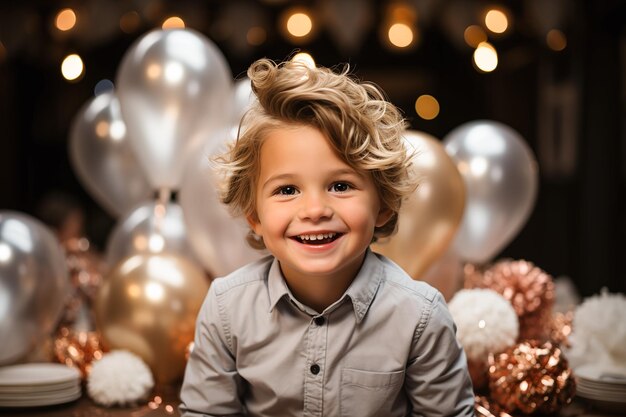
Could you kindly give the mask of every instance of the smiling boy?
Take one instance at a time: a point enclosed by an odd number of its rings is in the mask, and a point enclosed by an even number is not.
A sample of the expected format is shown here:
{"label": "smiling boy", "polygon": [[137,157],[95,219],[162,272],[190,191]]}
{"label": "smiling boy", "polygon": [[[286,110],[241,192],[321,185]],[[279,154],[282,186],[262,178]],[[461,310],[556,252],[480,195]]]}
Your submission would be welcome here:
{"label": "smiling boy", "polygon": [[391,261],[368,250],[371,242],[394,231],[401,201],[415,187],[408,175],[409,160],[401,139],[403,121],[399,113],[374,86],[354,81],[344,72],[337,74],[324,68],[310,69],[297,63],[276,64],[266,59],[255,62],[248,71],[258,102],[243,119],[240,136],[222,162],[228,176],[223,201],[248,220],[252,233],[249,240],[255,247],[266,248],[272,255],[214,281],[197,320],[195,345],[188,362],[181,394],[183,416],[463,416],[474,416],[472,388],[463,352],[455,338],[455,328],[440,293],[426,284],[412,279]]}

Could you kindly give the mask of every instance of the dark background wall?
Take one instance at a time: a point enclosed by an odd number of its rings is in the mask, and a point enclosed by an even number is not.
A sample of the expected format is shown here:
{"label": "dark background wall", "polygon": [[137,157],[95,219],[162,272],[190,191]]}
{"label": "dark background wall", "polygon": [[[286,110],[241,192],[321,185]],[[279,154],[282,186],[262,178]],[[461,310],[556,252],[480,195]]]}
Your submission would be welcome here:
{"label": "dark background wall", "polygon": [[[347,61],[358,77],[378,83],[387,93],[391,101],[403,109],[411,127],[441,138],[461,123],[478,119],[493,119],[509,125],[522,134],[536,154],[540,169],[540,190],[535,209],[523,230],[499,256],[531,260],[554,276],[571,276],[582,295],[590,295],[605,287],[612,291],[626,292],[626,275],[620,266],[626,251],[626,83],[626,1],[500,1],[512,11],[516,21],[510,36],[492,40],[499,52],[500,64],[494,73],[481,74],[471,66],[471,49],[453,40],[454,26],[448,22],[462,16],[469,3],[475,8],[488,4],[477,1],[414,0],[405,2],[419,11],[420,42],[417,47],[405,52],[392,51],[382,44],[378,30],[390,2],[352,1],[370,6],[372,20],[357,48],[343,49],[331,30],[322,28],[314,39],[300,46],[289,42],[276,30],[282,12],[294,3],[319,10],[325,2],[247,1],[30,1],[0,3],[0,209],[17,210],[36,215],[43,199],[56,190],[77,198],[87,214],[87,235],[102,248],[114,221],[95,203],[79,183],[69,161],[67,147],[69,125],[80,106],[93,96],[94,85],[102,79],[113,79],[125,50],[142,34],[158,25],[163,18],[177,13],[189,26],[209,36],[222,50],[235,77],[242,74],[254,59],[265,56],[281,61],[298,47],[312,54],[319,65],[332,66]],[[75,36],[58,37],[51,29],[51,20],[60,8],[74,6],[87,10],[92,21]],[[59,62],[69,52],[80,52],[87,69],[85,76],[77,83],[69,83],[60,76]],[[267,41],[254,48],[241,43],[235,30],[253,20],[267,27]],[[441,104],[441,115],[430,122],[419,118],[413,108],[416,97],[423,93],[435,95]],[[547,48],[540,29],[552,21],[566,34],[568,43],[564,51],[556,52]],[[140,10],[141,24],[131,34],[121,32],[117,26],[119,15],[131,9]]]}

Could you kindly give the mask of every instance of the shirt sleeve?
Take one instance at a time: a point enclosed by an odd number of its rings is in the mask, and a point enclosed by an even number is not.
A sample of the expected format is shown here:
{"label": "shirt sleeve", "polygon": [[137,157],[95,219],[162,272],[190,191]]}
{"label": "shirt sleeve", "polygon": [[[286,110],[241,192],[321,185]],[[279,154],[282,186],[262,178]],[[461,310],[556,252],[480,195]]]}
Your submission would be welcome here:
{"label": "shirt sleeve", "polygon": [[235,359],[229,339],[231,330],[223,324],[225,317],[222,316],[218,297],[212,285],[198,315],[195,332],[194,347],[189,357],[181,390],[181,403],[179,408],[182,417],[217,416],[244,416],[244,407],[241,401],[243,390],[243,382],[236,369]]}
{"label": "shirt sleeve", "polygon": [[430,307],[426,307],[414,335],[411,355],[406,374],[405,387],[409,399],[412,405],[412,416],[426,416],[430,417],[443,416],[461,416],[474,417],[474,397],[472,385],[467,366],[466,358],[463,350],[456,338],[456,328],[441,293],[437,293]]}

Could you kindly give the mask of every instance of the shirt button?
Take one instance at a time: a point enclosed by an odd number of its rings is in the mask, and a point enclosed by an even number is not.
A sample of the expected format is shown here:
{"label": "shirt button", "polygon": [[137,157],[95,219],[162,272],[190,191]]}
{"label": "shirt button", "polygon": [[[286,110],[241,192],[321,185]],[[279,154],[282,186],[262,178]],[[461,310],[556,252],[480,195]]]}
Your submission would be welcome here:
{"label": "shirt button", "polygon": [[321,326],[325,323],[325,321],[324,317],[320,316],[319,316],[315,318],[314,321],[316,325]]}
{"label": "shirt button", "polygon": [[311,365],[310,370],[312,374],[317,375],[320,371],[320,366],[316,364],[312,364],[314,365]]}

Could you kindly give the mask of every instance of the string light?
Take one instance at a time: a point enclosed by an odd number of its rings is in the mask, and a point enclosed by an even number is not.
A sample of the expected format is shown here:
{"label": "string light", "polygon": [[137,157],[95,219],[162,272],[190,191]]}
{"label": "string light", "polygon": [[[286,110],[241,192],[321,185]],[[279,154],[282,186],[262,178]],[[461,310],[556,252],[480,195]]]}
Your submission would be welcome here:
{"label": "string light", "polygon": [[308,9],[301,7],[294,7],[286,10],[281,16],[279,27],[284,36],[291,41],[296,44],[308,41],[316,31],[312,14]]}
{"label": "string light", "polygon": [[122,15],[120,19],[119,25],[121,30],[125,33],[130,34],[136,31],[139,27],[141,20],[140,16],[139,16],[138,12],[134,11],[129,11]]}
{"label": "string light", "polygon": [[497,9],[490,9],[485,15],[484,22],[487,29],[494,33],[499,34],[505,33],[509,26],[508,18],[505,12],[501,10]]}
{"label": "string light", "polygon": [[302,37],[306,36],[311,32],[312,28],[312,21],[308,14],[300,12],[294,13],[287,19],[287,29],[289,33],[293,36],[298,37]]}
{"label": "string light", "polygon": [[177,16],[171,16],[164,21],[162,25],[162,29],[168,29],[185,28],[185,23],[182,18],[181,18]]}
{"label": "string light", "polygon": [[465,29],[464,34],[464,39],[467,44],[475,49],[481,42],[487,41],[487,35],[481,27],[477,25],[470,25]]}
{"label": "string light", "polygon": [[409,46],[413,43],[414,37],[413,31],[410,26],[404,23],[395,23],[389,28],[388,33],[388,37],[391,44],[395,46],[400,48],[404,48]]}
{"label": "string light", "polygon": [[416,113],[423,119],[427,120],[431,120],[437,117],[439,113],[440,109],[439,103],[433,96],[429,95],[420,95],[416,101],[415,106]]}
{"label": "string light", "polygon": [[293,56],[292,61],[296,62],[300,62],[304,64],[308,67],[311,68],[315,68],[316,64],[314,58],[308,53],[304,52],[300,52]]}
{"label": "string light", "polygon": [[75,54],[71,54],[66,57],[62,62],[61,67],[61,72],[64,78],[69,81],[74,81],[79,79],[83,75],[84,71],[84,65],[82,60],[79,55]]}
{"label": "string light", "polygon": [[59,11],[56,16],[55,21],[55,25],[58,30],[63,31],[67,31],[71,29],[75,26],[77,18],[75,12],[71,8],[67,8]]}
{"label": "string light", "polygon": [[267,36],[266,31],[263,27],[255,26],[250,28],[247,32],[246,37],[247,43],[253,46],[258,46],[262,44],[266,41]]}
{"label": "string light", "polygon": [[561,51],[565,49],[567,45],[567,41],[566,37],[562,31],[556,29],[552,29],[547,33],[546,38],[546,43],[549,48],[555,51]]}
{"label": "string light", "polygon": [[480,70],[484,72],[489,72],[494,71],[498,64],[498,58],[496,49],[492,45],[487,42],[481,42],[478,46],[474,52],[473,57],[474,62],[476,67]]}

